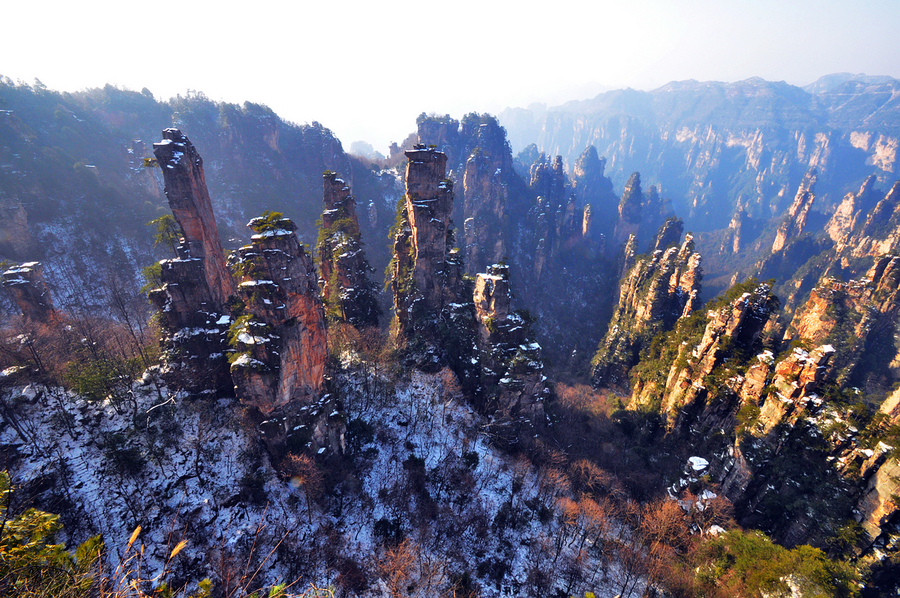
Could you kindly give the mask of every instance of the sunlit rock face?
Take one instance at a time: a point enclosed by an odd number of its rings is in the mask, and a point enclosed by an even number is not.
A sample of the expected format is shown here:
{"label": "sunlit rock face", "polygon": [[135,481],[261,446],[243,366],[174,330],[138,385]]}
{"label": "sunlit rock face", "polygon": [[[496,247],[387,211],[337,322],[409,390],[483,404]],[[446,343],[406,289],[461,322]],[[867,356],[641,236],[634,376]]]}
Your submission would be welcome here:
{"label": "sunlit rock face", "polygon": [[35,322],[46,322],[57,317],[50,292],[43,277],[43,266],[38,262],[29,262],[8,269],[2,273],[2,285],[8,290],[22,315],[28,320]]}
{"label": "sunlit rock face", "polygon": [[800,186],[785,218],[779,226],[772,248],[773,253],[784,249],[789,240],[797,238],[804,232],[809,211],[815,199],[814,188],[817,177],[817,172],[813,168],[807,174]]}
{"label": "sunlit rock face", "polygon": [[838,382],[869,386],[873,391],[878,387],[890,386],[890,379],[886,375],[896,376],[897,368],[892,362],[896,359],[897,349],[894,339],[897,317],[900,312],[900,257],[888,255],[879,257],[862,278],[843,282],[833,278],[825,278],[811,291],[808,301],[796,311],[786,333],[786,340],[802,339],[812,344],[826,343],[834,346],[838,353],[829,366],[830,375]]}
{"label": "sunlit rock face", "polygon": [[210,297],[216,306],[222,306],[234,292],[234,283],[225,265],[225,259],[206,183],[202,159],[188,138],[178,129],[171,128],[163,130],[163,141],[154,144],[154,153],[165,180],[165,192],[171,209],[184,235],[184,243],[188,256],[200,260],[205,280],[210,292]]}
{"label": "sunlit rock face", "polygon": [[[701,257],[694,249],[693,236],[687,235],[680,247],[671,245],[678,242],[683,227],[680,220],[671,220],[661,227],[653,244],[657,248],[650,256],[639,261],[630,268],[620,285],[619,300],[608,330],[593,359],[592,380],[595,387],[605,387],[627,392],[629,388],[628,372],[637,363],[640,351],[657,333],[672,329],[680,318],[686,317],[700,306],[699,296],[702,278]],[[627,263],[634,258],[630,253],[626,258]],[[633,247],[625,250],[633,253]]]}
{"label": "sunlit rock face", "polygon": [[446,155],[420,145],[407,152],[406,193],[400,230],[395,238],[395,260],[392,273],[394,294],[395,311],[402,326],[406,328],[418,321],[432,317],[450,303],[458,300],[461,283],[461,263],[457,250],[450,249],[450,217],[453,206],[453,185],[446,177]]}
{"label": "sunlit rock face", "polygon": [[233,388],[225,355],[227,350],[226,333],[231,322],[225,307],[229,297],[235,292],[234,282],[227,268],[205,180],[202,159],[190,140],[177,129],[165,129],[162,142],[154,143],[154,153],[164,176],[166,196],[175,218],[183,234],[177,258],[160,262],[162,287],[150,292],[149,297],[159,311],[165,365],[164,374],[170,387],[200,394],[230,394]]}
{"label": "sunlit rock face", "polygon": [[237,319],[230,332],[232,344],[237,353],[230,366],[236,394],[242,403],[254,406],[265,414],[293,402],[311,404],[322,392],[327,354],[324,311],[318,294],[317,275],[311,259],[297,239],[294,224],[287,218],[261,217],[251,220],[248,226],[255,232],[250,245],[242,247],[236,269],[240,274],[239,291],[244,303],[245,314]]}
{"label": "sunlit rock face", "polygon": [[371,270],[362,245],[355,200],[348,185],[333,172],[327,171],[323,177],[325,210],[322,215],[322,225],[317,246],[320,287],[328,318],[348,322],[356,327],[377,325],[379,312],[374,285],[370,282],[368,275]]}

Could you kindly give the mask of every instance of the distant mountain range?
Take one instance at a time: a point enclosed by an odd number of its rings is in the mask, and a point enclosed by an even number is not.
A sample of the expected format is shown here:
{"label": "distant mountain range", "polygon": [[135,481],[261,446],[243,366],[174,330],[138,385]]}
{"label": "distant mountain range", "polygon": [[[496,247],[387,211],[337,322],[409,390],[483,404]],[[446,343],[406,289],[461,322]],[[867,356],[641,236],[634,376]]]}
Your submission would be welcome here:
{"label": "distant mountain range", "polygon": [[817,208],[827,210],[869,174],[888,185],[896,179],[898,138],[900,134],[900,82],[894,78],[844,74],[827,75],[805,88],[755,78],[733,83],[687,81],[673,82],[652,91],[618,90],[605,92],[591,99],[546,108],[540,105],[506,109],[498,116],[515,151],[533,143],[548,155],[561,155],[570,169],[587,145],[594,145],[600,155],[607,158],[607,173],[618,187],[634,172],[641,171],[644,182],[659,186],[689,226],[701,231],[724,227],[738,208],[756,217],[770,217],[784,210],[808,168],[817,168],[819,176],[818,192],[823,200]]}

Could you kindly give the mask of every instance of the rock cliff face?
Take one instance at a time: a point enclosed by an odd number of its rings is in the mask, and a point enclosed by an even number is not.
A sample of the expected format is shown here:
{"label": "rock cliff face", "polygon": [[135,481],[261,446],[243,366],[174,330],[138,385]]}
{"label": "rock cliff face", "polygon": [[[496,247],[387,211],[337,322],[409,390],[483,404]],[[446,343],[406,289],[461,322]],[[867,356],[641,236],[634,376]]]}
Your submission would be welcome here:
{"label": "rock cliff face", "polygon": [[357,327],[377,325],[379,312],[375,288],[367,276],[371,270],[362,245],[355,200],[348,185],[334,173],[329,171],[323,175],[325,210],[323,214],[317,249],[321,292],[328,318],[346,321]]}
{"label": "rock cliff face", "polygon": [[508,187],[504,180],[503,171],[512,167],[503,158],[508,158],[508,154],[491,155],[482,149],[473,153],[466,162],[463,178],[465,221],[464,220],[465,262],[469,271],[478,271],[490,264],[501,260],[508,256],[504,231],[504,219],[508,201]]}
{"label": "rock cliff face", "polygon": [[[900,180],[894,184],[890,190],[875,206],[866,216],[862,226],[853,231],[851,235],[843,234],[847,241],[837,244],[836,251],[854,258],[863,257],[875,257],[888,253],[897,253],[900,249],[900,214],[897,209],[900,205]],[[872,192],[865,183],[855,199],[861,204],[866,203],[866,199],[871,198]],[[860,206],[854,222],[858,222],[865,213]]]}
{"label": "rock cliff face", "polygon": [[727,374],[734,347],[755,347],[778,303],[767,284],[758,284],[754,281],[733,290],[745,290],[735,299],[724,298],[722,306],[707,311],[705,319],[684,318],[659,348],[664,353],[655,363],[649,364],[637,379],[631,399],[633,405],[655,406],[664,417],[670,430],[682,430],[692,425],[695,419],[707,419],[710,415],[723,409],[727,412],[730,406],[717,403],[719,379]]}
{"label": "rock cliff face", "polygon": [[686,219],[695,232],[724,228],[740,204],[753,219],[768,219],[788,208],[792,191],[811,167],[819,170],[819,194],[825,203],[837,203],[848,187],[874,173],[882,181],[891,181],[896,170],[898,130],[891,115],[896,114],[890,99],[899,82],[877,85],[849,82],[846,87],[817,92],[756,78],[733,83],[677,81],[652,91],[614,90],[580,102],[573,102],[537,113],[523,109],[509,109],[500,115],[515,149],[535,142],[543,151],[562,154],[567,162],[574,163],[584,146],[592,144],[607,161],[607,173],[617,186],[625,182],[631,172],[640,171],[646,181],[662,183],[678,214]]}
{"label": "rock cliff face", "polygon": [[825,230],[829,237],[838,245],[844,245],[852,233],[860,223],[860,218],[868,214],[878,201],[874,186],[877,178],[873,175],[865,180],[856,194],[852,193],[846,194],[827,224]]}
{"label": "rock cliff face", "polygon": [[56,317],[56,311],[53,304],[52,297],[43,276],[43,266],[37,262],[28,262],[8,269],[2,273],[2,284],[9,291],[19,310],[26,319],[35,322],[48,322]]}
{"label": "rock cliff face", "polygon": [[225,265],[225,259],[206,183],[202,159],[188,138],[177,129],[163,130],[163,141],[154,144],[154,154],[165,178],[165,192],[171,209],[184,235],[184,249],[191,258],[199,260],[214,306],[221,307],[234,292],[234,283]]}
{"label": "rock cliff face", "polygon": [[298,241],[291,221],[276,214],[253,219],[248,225],[255,232],[250,245],[241,248],[236,268],[241,274],[239,288],[247,313],[236,320],[228,333],[237,352],[230,366],[236,393],[242,403],[255,406],[265,415],[290,403],[310,404],[319,397],[323,388],[325,365],[327,355],[324,311],[318,296],[317,276],[312,261]]}
{"label": "rock cliff face", "polygon": [[[874,397],[890,388],[896,375],[892,363],[897,352],[893,340],[900,280],[896,272],[900,259],[889,256],[877,260],[864,279],[843,283],[826,278],[812,291],[809,301],[796,312],[782,346],[772,324],[778,303],[767,284],[741,284],[711,308],[680,319],[674,330],[657,336],[637,370],[629,408],[653,409],[664,416],[668,433],[676,442],[710,457],[712,478],[734,504],[739,523],[760,528],[788,545],[807,543],[822,544],[850,519],[860,524],[863,534],[855,550],[863,550],[886,539],[897,516],[897,506],[888,498],[900,488],[894,475],[898,466],[887,443],[879,440],[898,417],[899,393],[885,401],[878,416],[860,402],[863,396]],[[793,346],[775,356],[790,340]]]}
{"label": "rock cliff face", "polygon": [[225,354],[227,348],[226,333],[231,320],[225,309],[227,300],[234,290],[234,283],[227,269],[205,181],[202,160],[191,142],[178,129],[165,129],[163,133],[163,141],[154,145],[154,151],[166,182],[166,196],[184,236],[177,250],[178,258],[160,262],[162,287],[150,292],[149,297],[159,311],[165,362],[164,375],[170,387],[196,393],[231,394],[233,387]]}
{"label": "rock cliff face", "polygon": [[394,239],[395,257],[392,269],[392,282],[395,312],[404,329],[409,329],[441,312],[444,307],[460,298],[462,266],[458,250],[451,249],[453,237],[450,228],[450,216],[453,206],[453,185],[446,177],[446,155],[418,144],[414,150],[405,152],[409,161],[406,172],[406,193],[400,228]]}
{"label": "rock cliff face", "polygon": [[884,256],[876,260],[863,279],[842,282],[826,277],[811,291],[809,300],[796,312],[786,333],[788,338],[799,338],[815,344],[827,343],[835,347],[839,352],[831,366],[831,375],[838,383],[862,386],[877,394],[892,385],[898,374],[897,367],[891,364],[898,351],[894,341],[897,315],[900,311],[900,256]]}
{"label": "rock cliff face", "polygon": [[779,226],[772,247],[773,253],[783,250],[789,241],[800,237],[804,231],[810,209],[815,199],[814,188],[817,176],[815,169],[811,169],[806,175],[798,190],[794,200],[789,209],[787,215]]}
{"label": "rock cliff face", "polygon": [[668,245],[680,238],[682,227],[680,221],[674,220],[661,228],[654,246],[667,249],[657,249],[649,256],[638,261],[625,276],[620,286],[618,303],[606,334],[593,359],[592,382],[595,386],[615,389],[627,393],[629,386],[628,373],[637,362],[641,350],[658,333],[672,329],[680,318],[690,315],[700,304],[699,294],[702,275],[700,254],[695,252],[692,235],[687,235],[681,247]]}
{"label": "rock cliff face", "polygon": [[572,173],[574,193],[585,203],[585,222],[590,224],[585,225],[584,234],[599,242],[601,238],[612,238],[614,233],[614,227],[618,217],[617,206],[618,199],[614,191],[612,183],[605,173],[607,159],[599,157],[596,149],[592,146],[588,146],[575,163]]}
{"label": "rock cliff face", "polygon": [[21,201],[16,197],[0,197],[0,255],[26,255],[31,249],[33,241],[28,222],[28,215]]}
{"label": "rock cliff face", "polygon": [[522,417],[535,422],[543,412],[543,400],[550,393],[545,384],[540,345],[529,338],[528,324],[521,315],[510,311],[509,267],[494,263],[486,273],[479,273],[476,278],[473,300],[477,321],[479,357],[482,373],[482,386],[486,401],[486,411],[508,417]]}

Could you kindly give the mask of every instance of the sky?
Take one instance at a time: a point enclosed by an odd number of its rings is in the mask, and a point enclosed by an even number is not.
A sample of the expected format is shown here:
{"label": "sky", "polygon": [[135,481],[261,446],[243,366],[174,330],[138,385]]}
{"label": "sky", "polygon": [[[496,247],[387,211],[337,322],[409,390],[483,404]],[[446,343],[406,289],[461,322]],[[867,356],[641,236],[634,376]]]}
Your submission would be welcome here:
{"label": "sky", "polygon": [[4,27],[0,39],[0,75],[31,84],[36,78],[53,90],[74,91],[111,84],[138,91],[146,87],[160,100],[195,89],[217,101],[262,103],[295,124],[317,121],[334,131],[347,150],[355,140],[365,140],[384,154],[390,141],[400,142],[415,129],[415,117],[423,112],[461,116],[472,111],[498,113],[506,107],[590,98],[609,88],[653,89],[676,79],[736,81],[755,76],[803,86],[828,73],[847,72],[900,77],[900,48],[894,32],[900,21],[900,0],[630,0],[626,2],[555,0],[551,2],[474,0],[365,2],[344,0],[235,2],[230,0],[159,2],[13,0],[2,8]]}

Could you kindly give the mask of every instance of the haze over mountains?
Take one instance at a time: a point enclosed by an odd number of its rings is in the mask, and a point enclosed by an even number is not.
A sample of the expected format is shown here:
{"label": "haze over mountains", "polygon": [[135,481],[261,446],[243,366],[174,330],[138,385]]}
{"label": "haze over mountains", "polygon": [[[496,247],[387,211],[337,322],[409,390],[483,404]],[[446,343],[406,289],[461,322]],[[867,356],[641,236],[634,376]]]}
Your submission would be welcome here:
{"label": "haze over mountains", "polygon": [[[324,122],[296,126],[261,104],[216,102],[197,92],[167,100],[110,86],[70,94],[0,79],[0,254],[5,292],[0,307],[0,463],[41,509],[62,514],[71,546],[101,532],[112,568],[128,553],[127,533],[141,525],[149,569],[186,584],[208,577],[227,596],[242,562],[259,569],[261,587],[289,580],[330,585],[343,596],[673,595],[895,596],[900,565],[900,464],[893,448],[900,445],[900,181],[900,80],[836,73],[803,88],[757,78],[731,83],[680,81],[647,92],[620,88],[558,106],[507,109],[499,115],[421,113],[383,157],[351,155]],[[173,569],[165,530],[176,528],[190,543]]]}

